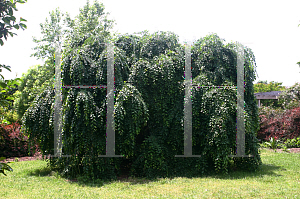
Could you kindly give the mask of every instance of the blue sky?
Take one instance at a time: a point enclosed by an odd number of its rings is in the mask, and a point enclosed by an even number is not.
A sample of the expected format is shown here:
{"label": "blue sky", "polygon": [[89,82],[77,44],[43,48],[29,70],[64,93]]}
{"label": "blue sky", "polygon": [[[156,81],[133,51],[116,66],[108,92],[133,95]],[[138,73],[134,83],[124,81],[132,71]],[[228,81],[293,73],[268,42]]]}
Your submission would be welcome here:
{"label": "blue sky", "polygon": [[[255,82],[262,80],[282,82],[284,86],[291,86],[300,81],[300,67],[296,64],[300,59],[300,26],[300,14],[299,9],[300,5],[300,1],[282,1],[254,0],[250,1],[232,0],[208,0],[204,1],[200,0],[173,1],[165,0],[153,0],[149,1],[133,0],[98,0],[104,3],[106,12],[110,12],[109,18],[116,20],[114,31],[121,33],[131,33],[149,29],[150,32],[161,31],[171,31],[178,35],[181,42],[188,41],[192,41],[205,36],[210,33],[216,33],[227,42],[236,41],[240,42],[252,49],[256,58],[258,78]],[[15,31],[19,36],[9,37],[0,48],[0,63],[12,66],[12,73],[4,70],[3,74],[6,79],[11,79],[17,76],[19,77],[28,70],[30,66],[37,64],[42,64],[42,61],[29,56],[34,52],[32,49],[36,44],[32,41],[32,36],[39,38],[41,37],[39,24],[45,22],[46,17],[49,17],[49,12],[58,7],[64,12],[69,12],[73,18],[79,13],[79,9],[85,5],[86,0],[28,0],[28,3],[16,5],[19,10],[14,14],[17,18],[22,17],[27,20],[28,29]]]}

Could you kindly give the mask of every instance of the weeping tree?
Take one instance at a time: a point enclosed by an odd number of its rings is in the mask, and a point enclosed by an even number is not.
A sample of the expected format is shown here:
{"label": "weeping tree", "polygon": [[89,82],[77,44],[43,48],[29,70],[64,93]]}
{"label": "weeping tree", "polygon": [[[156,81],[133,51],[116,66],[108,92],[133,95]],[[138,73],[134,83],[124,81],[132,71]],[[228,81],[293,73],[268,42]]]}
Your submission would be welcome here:
{"label": "weeping tree", "polygon": [[[192,47],[191,51],[193,84],[201,85],[192,89],[193,97],[192,116],[192,143],[194,155],[202,155],[198,158],[178,158],[174,156],[183,154],[184,144],[184,103],[185,89],[184,85],[185,47],[178,42],[178,36],[170,32],[158,32],[151,34],[146,31],[134,34],[111,36],[103,26],[98,26],[86,32],[82,31],[85,23],[77,23],[83,26],[74,28],[73,37],[66,41],[62,57],[62,85],[107,85],[107,72],[108,52],[105,43],[114,42],[115,98],[114,112],[115,122],[115,154],[124,156],[120,158],[110,157],[97,157],[106,154],[106,115],[107,107],[106,102],[107,92],[106,88],[62,88],[62,116],[62,140],[63,144],[62,153],[72,157],[54,157],[50,159],[49,165],[53,169],[68,177],[75,177],[83,175],[91,179],[115,179],[126,170],[133,176],[151,178],[177,176],[197,176],[211,172],[219,172],[226,173],[234,168],[238,168],[255,171],[261,163],[256,136],[259,122],[256,103],[254,97],[253,82],[255,78],[255,58],[252,50],[244,46],[245,92],[245,154],[250,154],[255,156],[247,158],[228,157],[235,154],[236,148],[236,90],[229,88],[218,88],[213,86],[222,85],[235,86],[237,81],[237,60],[236,45],[232,43],[227,44],[214,33],[198,40]],[[49,87],[38,96],[32,106],[28,109],[23,118],[23,130],[29,134],[30,138],[38,141],[43,154],[54,154],[54,89]],[[88,16],[95,14],[98,6],[94,6],[94,12],[85,10]],[[84,16],[77,19],[84,21]]]}
{"label": "weeping tree", "polygon": [[[235,154],[236,147],[236,90],[227,88],[207,87],[193,87],[193,154],[201,155],[201,158],[174,158],[183,153],[184,143],[183,115],[184,105],[184,75],[185,55],[184,46],[178,43],[178,38],[175,34],[168,32],[159,32],[152,34],[143,32],[133,35],[122,35],[115,39],[115,94],[116,154],[124,155],[124,158],[97,157],[105,154],[106,144],[106,88],[93,89],[63,88],[63,154],[72,154],[71,157],[52,158],[50,162],[51,167],[70,177],[85,175],[93,179],[113,179],[122,173],[122,168],[128,168],[130,175],[151,178],[161,176],[171,176],[175,175],[196,176],[209,172],[228,172],[230,168],[236,167],[254,171],[261,163],[256,136],[258,128],[257,107],[255,103],[253,85],[255,65],[255,57],[249,48],[244,48],[245,58],[245,137],[246,143],[245,152],[255,156],[247,158],[232,158],[227,155]],[[210,86],[217,85],[225,85],[232,86],[236,85],[236,53],[234,44],[224,45],[222,40],[214,34],[198,40],[192,48],[192,68],[193,84]],[[82,44],[64,51],[62,61],[63,85],[107,85],[107,49],[104,44],[108,42],[105,36],[98,35],[86,39]],[[45,153],[53,153],[54,146],[53,139],[53,118],[54,92],[49,89],[49,94],[37,98],[36,106],[28,111],[24,124],[35,124],[26,126],[28,133],[39,139]]]}

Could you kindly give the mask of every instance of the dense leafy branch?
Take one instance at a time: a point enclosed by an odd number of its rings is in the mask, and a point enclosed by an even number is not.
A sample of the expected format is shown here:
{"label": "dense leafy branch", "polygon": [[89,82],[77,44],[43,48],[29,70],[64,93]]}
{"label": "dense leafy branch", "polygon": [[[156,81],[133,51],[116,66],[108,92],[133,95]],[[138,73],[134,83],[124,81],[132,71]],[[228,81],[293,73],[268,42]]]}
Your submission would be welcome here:
{"label": "dense leafy branch", "polygon": [[12,37],[17,34],[12,32],[11,30],[16,29],[18,30],[20,28],[24,30],[28,27],[22,22],[26,22],[26,20],[21,17],[19,23],[16,22],[16,18],[13,14],[14,10],[17,11],[16,4],[19,3],[23,4],[24,3],[28,1],[26,0],[1,0],[0,3],[0,43],[2,47],[4,44],[2,37],[3,38],[4,37],[6,41],[9,34]]}

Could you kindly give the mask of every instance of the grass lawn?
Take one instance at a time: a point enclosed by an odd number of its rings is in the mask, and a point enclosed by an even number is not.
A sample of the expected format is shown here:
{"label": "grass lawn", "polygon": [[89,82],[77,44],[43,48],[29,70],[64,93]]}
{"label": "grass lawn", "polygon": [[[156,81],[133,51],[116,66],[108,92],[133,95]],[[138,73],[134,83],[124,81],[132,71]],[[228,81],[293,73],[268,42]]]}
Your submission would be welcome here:
{"label": "grass lawn", "polygon": [[41,160],[10,163],[14,171],[12,172],[6,172],[8,176],[0,175],[0,198],[40,198],[44,199],[47,198],[273,198],[300,198],[300,153],[281,153],[266,149],[261,149],[261,155],[263,164],[258,172],[253,173],[241,172],[233,172],[226,175],[217,175],[199,178],[186,178],[158,179],[153,181],[141,179],[134,179],[130,178],[126,180],[95,184],[91,184],[76,182],[70,182],[63,178],[61,178],[46,168],[46,162]]}

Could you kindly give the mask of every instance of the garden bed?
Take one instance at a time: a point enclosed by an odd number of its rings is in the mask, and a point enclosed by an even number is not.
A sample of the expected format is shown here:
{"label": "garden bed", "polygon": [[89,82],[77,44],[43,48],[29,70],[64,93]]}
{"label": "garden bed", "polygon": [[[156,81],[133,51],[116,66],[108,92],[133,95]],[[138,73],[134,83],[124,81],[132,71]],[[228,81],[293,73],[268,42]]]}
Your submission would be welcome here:
{"label": "garden bed", "polygon": [[[284,151],[283,149],[276,149],[276,152],[281,152],[296,153],[300,153],[300,148],[287,148],[288,151]],[[272,149],[268,149],[266,150],[275,151]]]}
{"label": "garden bed", "polygon": [[[15,160],[15,158],[18,158],[19,163],[21,161],[27,161],[38,160],[42,160],[43,158],[42,159],[42,154],[39,152],[37,152],[35,156],[18,157],[13,157],[5,159],[6,160],[0,161],[1,162],[14,162]],[[285,151],[282,149],[276,149],[277,152],[283,152],[296,153],[300,153],[300,148],[288,148],[287,150],[289,151]],[[267,147],[267,150],[274,151],[273,149],[268,149]]]}
{"label": "garden bed", "polygon": [[14,162],[16,158],[17,158],[17,161],[25,161],[38,160],[42,160],[43,158],[42,159],[42,154],[39,152],[38,152],[33,156],[17,157],[12,157],[6,159],[1,161],[0,162],[4,162],[5,163],[10,162]]}

